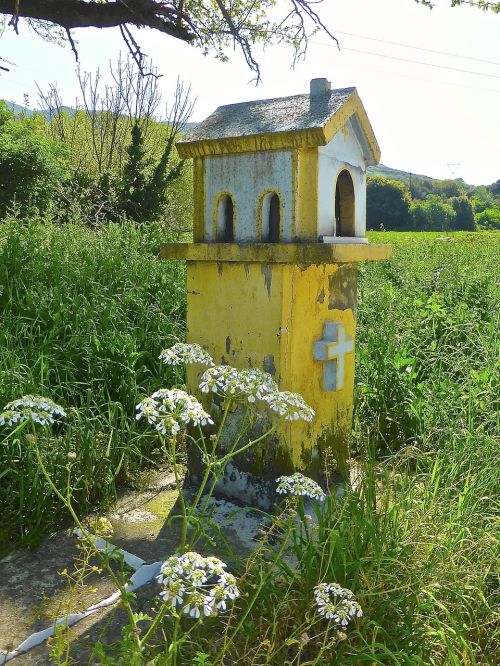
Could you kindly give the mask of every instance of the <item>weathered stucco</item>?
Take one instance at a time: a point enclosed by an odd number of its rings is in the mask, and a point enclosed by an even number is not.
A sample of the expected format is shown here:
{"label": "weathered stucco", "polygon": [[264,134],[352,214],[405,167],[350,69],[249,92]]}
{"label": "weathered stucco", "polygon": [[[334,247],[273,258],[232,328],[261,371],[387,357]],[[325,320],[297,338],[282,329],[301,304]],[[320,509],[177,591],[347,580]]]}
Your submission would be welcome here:
{"label": "weathered stucco", "polygon": [[344,170],[348,171],[353,181],[355,202],[355,237],[365,237],[366,229],[366,169],[364,155],[349,120],[343,129],[345,131],[339,131],[327,145],[319,148],[318,183],[318,235],[325,236],[332,236],[337,235],[334,224],[335,216],[335,187],[338,176]]}
{"label": "weathered stucco", "polygon": [[[323,362],[313,360],[313,343],[322,338],[324,321],[335,321],[343,324],[347,335],[354,339],[355,331],[354,303],[356,275],[354,268],[344,272],[342,282],[333,278],[340,269],[338,265],[313,265],[201,262],[188,262],[188,341],[201,343],[210,352],[217,363],[228,363],[240,368],[255,367],[272,371],[281,389],[299,392],[316,411],[316,417],[312,423],[299,422],[283,423],[279,430],[276,450],[264,456],[261,474],[287,472],[294,468],[308,469],[315,459],[314,448],[323,457],[327,448],[338,462],[341,469],[347,456],[347,444],[351,430],[352,398],[354,375],[354,353],[346,355],[343,389],[333,392],[325,391],[323,385]],[[192,368],[188,372],[188,384],[191,391],[197,392],[198,372]],[[340,309],[331,306],[340,300],[344,306]],[[341,296],[332,291],[340,290]]]}
{"label": "weathered stucco", "polygon": [[249,244],[227,243],[170,243],[161,245],[160,255],[164,259],[186,259],[190,261],[210,261],[234,263],[251,263],[272,264],[276,263],[308,265],[356,263],[362,261],[388,259],[391,253],[391,246],[387,244],[353,244],[291,243],[259,243]]}
{"label": "weathered stucco", "polygon": [[204,184],[205,200],[205,240],[210,241],[215,240],[215,221],[219,196],[225,192],[232,196],[235,207],[235,240],[239,242],[257,241],[261,240],[258,222],[265,202],[263,197],[270,192],[276,192],[280,198],[282,218],[281,223],[283,241],[292,241],[292,203],[293,191],[292,168],[292,151],[270,151],[259,153],[246,153],[239,155],[205,157],[205,180]]}

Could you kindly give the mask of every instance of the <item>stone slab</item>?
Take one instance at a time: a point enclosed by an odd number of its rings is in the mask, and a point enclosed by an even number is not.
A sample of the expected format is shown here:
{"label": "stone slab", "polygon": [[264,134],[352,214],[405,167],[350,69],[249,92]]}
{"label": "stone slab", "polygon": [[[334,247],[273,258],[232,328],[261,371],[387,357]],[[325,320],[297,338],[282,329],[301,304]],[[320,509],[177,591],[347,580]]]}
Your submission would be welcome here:
{"label": "stone slab", "polygon": [[382,260],[388,259],[392,251],[392,246],[387,244],[355,243],[274,243],[203,243],[167,243],[161,245],[160,253],[161,259],[196,261],[228,262],[243,263],[262,263],[266,264],[281,263],[299,265],[317,265],[347,263]]}

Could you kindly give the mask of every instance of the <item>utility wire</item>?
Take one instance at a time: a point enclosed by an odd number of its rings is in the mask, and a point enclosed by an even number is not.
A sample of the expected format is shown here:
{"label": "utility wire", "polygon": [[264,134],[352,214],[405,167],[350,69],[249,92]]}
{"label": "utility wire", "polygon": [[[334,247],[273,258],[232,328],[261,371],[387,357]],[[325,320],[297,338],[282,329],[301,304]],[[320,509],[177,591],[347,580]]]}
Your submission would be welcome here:
{"label": "utility wire", "polygon": [[[394,56],[390,55],[371,52],[363,50],[346,47],[343,47],[339,50],[349,51],[363,54],[378,57],[409,63],[422,65],[439,69],[443,69],[453,71],[492,78],[500,79],[500,75],[491,74],[475,71],[441,65]],[[313,42],[319,45],[337,49],[337,47],[330,44],[315,42]]]}
{"label": "utility wire", "polygon": [[352,33],[340,31],[335,31],[335,34],[337,34],[373,41],[400,47],[413,49],[430,53],[447,56],[489,64],[500,66],[500,62],[487,60],[446,52],[416,46],[397,42],[390,41]]}
{"label": "utility wire", "polygon": [[395,76],[441,86],[441,85],[445,85],[464,88],[481,91],[491,92],[500,94],[500,89],[493,89],[475,86],[447,81],[437,80],[413,76],[397,72],[384,70],[368,67],[363,67],[365,69],[389,76]]}

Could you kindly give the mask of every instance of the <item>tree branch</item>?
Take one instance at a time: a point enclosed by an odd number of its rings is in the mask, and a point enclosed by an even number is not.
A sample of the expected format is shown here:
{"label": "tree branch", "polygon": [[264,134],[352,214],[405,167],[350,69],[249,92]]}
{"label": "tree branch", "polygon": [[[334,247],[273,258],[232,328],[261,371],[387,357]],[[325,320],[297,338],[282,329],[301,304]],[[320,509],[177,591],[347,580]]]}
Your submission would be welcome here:
{"label": "tree branch", "polygon": [[[149,27],[155,29],[186,42],[191,42],[195,37],[183,24],[179,22],[176,10],[160,1],[148,0],[136,0],[132,3],[116,0],[104,3],[98,2],[89,2],[82,0],[20,0],[0,0],[0,13],[12,15],[11,23],[16,26],[19,18],[23,18],[49,21],[62,27],[66,30],[88,27],[107,28],[130,24]],[[132,9],[129,4],[133,5]]]}

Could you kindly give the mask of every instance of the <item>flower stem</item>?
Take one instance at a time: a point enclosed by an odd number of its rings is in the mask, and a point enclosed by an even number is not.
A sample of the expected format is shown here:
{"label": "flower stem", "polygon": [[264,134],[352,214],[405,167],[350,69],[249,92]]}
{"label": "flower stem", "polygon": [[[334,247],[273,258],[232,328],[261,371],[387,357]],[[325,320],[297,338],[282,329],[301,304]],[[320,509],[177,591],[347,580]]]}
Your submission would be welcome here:
{"label": "flower stem", "polygon": [[146,632],[142,638],[139,642],[140,649],[143,649],[147,643],[147,641],[152,634],[156,629],[161,621],[162,621],[165,614],[167,610],[167,603],[163,603],[160,609],[155,618]]}
{"label": "flower stem", "polygon": [[[207,463],[203,478],[192,506],[190,508],[190,513],[192,516],[196,509],[200,500],[209,478],[213,466]],[[232,402],[229,398],[226,403],[222,419],[218,429],[214,446],[211,453],[213,454],[217,449],[221,435]]]}
{"label": "flower stem", "polygon": [[[281,558],[289,539],[294,525],[289,524],[287,532],[278,551],[275,556],[267,573],[260,581],[255,591],[249,600],[242,616],[237,626],[230,636],[229,641],[231,643],[233,642],[235,637],[240,630],[253,607],[263,587],[272,574],[276,563]],[[228,639],[225,639],[224,644],[226,645]]]}
{"label": "flower stem", "polygon": [[279,424],[274,424],[270,429],[254,440],[252,440],[242,447],[237,450],[232,449],[227,455],[220,459],[219,463],[227,462],[231,457],[238,455],[253,446],[267,437],[273,433],[277,428]]}
{"label": "flower stem", "polygon": [[[65,497],[54,484],[46,468],[39,450],[37,440],[36,433],[33,432],[34,437],[33,446],[37,462],[42,472],[50,487],[55,494],[63,503],[66,507],[85,540],[91,548],[97,555],[110,576],[113,582],[119,591],[131,626],[135,627],[136,624],[132,610],[129,603],[126,599],[126,592],[125,588],[118,579],[113,570],[109,565],[107,557],[102,556],[91,537],[88,535],[86,530],[76,514],[69,498]],[[138,638],[135,637],[136,647],[140,647]]]}
{"label": "flower stem", "polygon": [[182,555],[185,551],[188,521],[188,516],[179,473],[176,457],[176,439],[175,435],[172,439],[172,450],[174,473],[177,491],[181,508],[182,523],[179,550]]}

